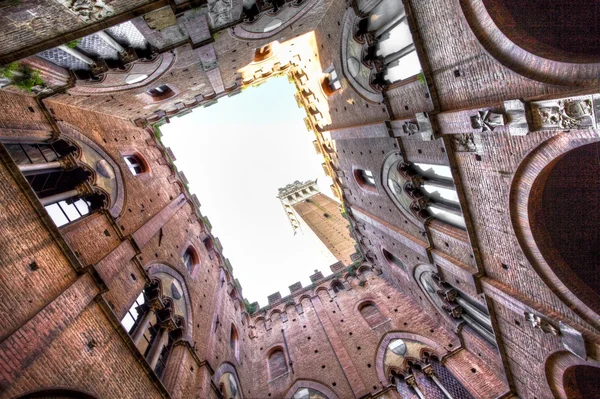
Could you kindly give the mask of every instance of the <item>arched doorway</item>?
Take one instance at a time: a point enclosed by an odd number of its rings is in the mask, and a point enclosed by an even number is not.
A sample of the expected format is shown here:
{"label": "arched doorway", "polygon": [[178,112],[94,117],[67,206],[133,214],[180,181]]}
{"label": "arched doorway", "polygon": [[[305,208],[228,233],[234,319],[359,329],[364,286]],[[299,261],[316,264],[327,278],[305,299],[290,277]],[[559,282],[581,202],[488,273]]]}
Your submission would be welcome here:
{"label": "arched doorway", "polygon": [[586,365],[578,365],[570,367],[566,370],[563,376],[563,384],[568,399],[577,399],[600,398],[600,368]]}
{"label": "arched doorway", "polygon": [[600,298],[600,279],[596,266],[600,264],[600,215],[597,211],[600,207],[600,143],[596,142],[573,149],[556,158],[545,167],[535,181],[531,191],[529,208],[531,212],[530,221],[534,238],[548,264],[555,269],[558,276],[579,298],[593,302]]}
{"label": "arched doorway", "polygon": [[600,3],[586,0],[564,0],[550,3],[546,0],[482,0],[494,22],[507,37],[526,50],[545,58],[560,61],[573,63],[587,63],[600,61],[600,25],[597,18],[600,13]]}

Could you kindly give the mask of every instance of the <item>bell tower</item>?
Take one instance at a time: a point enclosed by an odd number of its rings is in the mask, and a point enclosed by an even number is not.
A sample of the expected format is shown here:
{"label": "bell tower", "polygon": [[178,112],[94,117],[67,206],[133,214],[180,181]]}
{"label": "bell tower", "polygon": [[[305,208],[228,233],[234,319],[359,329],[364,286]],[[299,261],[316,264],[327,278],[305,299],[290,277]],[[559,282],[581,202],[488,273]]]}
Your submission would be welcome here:
{"label": "bell tower", "polygon": [[302,224],[307,225],[317,236],[335,257],[345,265],[350,265],[352,261],[350,256],[355,252],[355,241],[350,235],[347,226],[348,222],[342,215],[339,208],[340,204],[324,194],[320,192],[316,180],[310,180],[303,183],[298,181],[279,189],[279,198],[295,234],[302,229]]}

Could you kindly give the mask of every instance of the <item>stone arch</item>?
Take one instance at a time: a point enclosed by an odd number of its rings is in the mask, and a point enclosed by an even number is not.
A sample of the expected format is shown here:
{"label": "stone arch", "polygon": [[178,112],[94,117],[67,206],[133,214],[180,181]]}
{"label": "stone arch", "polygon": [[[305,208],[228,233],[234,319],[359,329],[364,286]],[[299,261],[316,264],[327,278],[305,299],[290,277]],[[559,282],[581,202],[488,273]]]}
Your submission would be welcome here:
{"label": "stone arch", "polygon": [[152,264],[145,267],[150,278],[158,273],[164,273],[170,275],[179,282],[183,289],[183,296],[185,301],[187,317],[186,318],[185,339],[192,343],[193,331],[193,316],[191,298],[187,285],[184,278],[177,270],[170,266],[163,264]]}
{"label": "stone arch", "polygon": [[80,132],[79,130],[72,125],[66,122],[58,121],[57,124],[59,127],[61,134],[71,139],[85,144],[98,154],[111,166],[115,173],[116,195],[110,195],[111,204],[109,210],[111,216],[118,217],[122,212],[126,196],[121,169],[116,161],[99,145]]}
{"label": "stone arch", "polygon": [[385,374],[384,364],[385,354],[389,344],[392,340],[397,339],[416,341],[424,344],[432,349],[434,355],[440,358],[446,354],[446,350],[437,342],[429,338],[416,334],[405,332],[395,331],[397,332],[390,332],[383,336],[379,344],[375,360],[376,371],[380,382],[383,386],[387,386],[389,384],[387,376]]}
{"label": "stone arch", "polygon": [[569,152],[589,144],[598,143],[600,140],[592,130],[578,130],[569,132],[560,133],[539,145],[524,158],[515,173],[510,187],[509,206],[511,220],[516,238],[524,254],[534,269],[547,286],[566,304],[589,323],[597,327],[600,326],[600,295],[581,280],[553,246],[547,240],[551,238],[544,224],[542,208],[540,201],[550,173],[557,163]]}
{"label": "stone arch", "polygon": [[213,380],[217,386],[218,386],[222,376],[227,373],[232,374],[235,379],[236,383],[239,388],[240,399],[241,398],[243,399],[243,390],[238,376],[237,371],[234,365],[228,362],[223,362],[217,369],[214,375]]}
{"label": "stone arch", "polygon": [[25,394],[16,398],[20,399],[96,399],[96,397],[90,393],[77,389],[58,387],[52,387],[54,388],[36,390]]}
{"label": "stone arch", "polygon": [[[151,85],[168,71],[175,62],[176,58],[175,54],[170,52],[159,54],[156,58],[149,61],[138,60],[135,64],[144,64],[143,68],[148,68],[149,64],[156,63],[156,68],[145,79],[139,82],[130,84],[103,84],[108,73],[103,74],[102,81],[91,81],[77,80],[75,87],[69,89],[69,94],[92,95],[102,95],[129,90],[137,89]],[[124,71],[112,71],[109,73],[127,76],[135,69],[133,62],[131,66]]]}
{"label": "stone arch", "polygon": [[327,386],[320,382],[313,380],[304,379],[300,379],[295,381],[289,389],[284,397],[286,399],[291,399],[298,389],[305,388],[313,389],[322,393],[329,399],[338,399],[336,393]]}
{"label": "stone arch", "polygon": [[[523,48],[508,37],[506,32],[497,25],[491,15],[493,8],[487,9],[485,4],[490,5],[490,1],[478,0],[466,0],[460,2],[464,18],[485,51],[503,65],[521,75],[534,80],[550,84],[569,86],[575,85],[580,86],[597,84],[600,78],[600,63],[597,61],[585,64],[552,60],[548,58],[548,51],[542,50],[540,55]],[[505,14],[500,18],[506,18]]]}
{"label": "stone arch", "polygon": [[350,55],[350,51],[349,47],[353,44],[354,30],[360,18],[355,13],[352,7],[349,7],[343,17],[343,26],[341,38],[341,55],[342,73],[353,89],[361,98],[372,103],[378,103],[383,101],[383,97],[382,93],[375,91],[372,87],[360,84],[350,71],[349,61]]}
{"label": "stone arch", "polygon": [[[259,17],[250,22],[245,22],[232,27],[229,31],[232,36],[237,39],[249,41],[254,41],[272,38],[278,36],[283,31],[291,26],[299,20],[313,8],[319,2],[316,0],[304,0],[295,6],[291,3],[287,5],[275,15],[270,12],[262,12]],[[277,20],[281,23],[274,28],[264,31],[268,26]]]}
{"label": "stone arch", "polygon": [[545,363],[545,367],[546,381],[555,398],[560,399],[582,399],[596,397],[600,397],[600,364],[598,363],[584,360],[567,351],[557,351],[548,356]]}
{"label": "stone arch", "polygon": [[532,0],[524,2],[516,0],[482,0],[485,6],[494,22],[507,37],[520,47],[524,49],[547,59],[571,63],[589,63],[600,62],[600,45],[597,39],[600,35],[600,30],[596,23],[595,18],[600,11],[600,6],[584,0],[570,0],[561,4],[557,7],[550,6],[545,0]]}

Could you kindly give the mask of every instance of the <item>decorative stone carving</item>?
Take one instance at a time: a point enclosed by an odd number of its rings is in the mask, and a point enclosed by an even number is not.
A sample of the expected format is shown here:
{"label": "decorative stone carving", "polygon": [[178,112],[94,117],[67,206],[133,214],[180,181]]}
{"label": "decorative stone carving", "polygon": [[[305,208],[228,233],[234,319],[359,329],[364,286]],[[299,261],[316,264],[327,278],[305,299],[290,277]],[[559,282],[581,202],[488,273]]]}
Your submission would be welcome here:
{"label": "decorative stone carving", "polygon": [[473,129],[481,129],[482,132],[493,131],[496,127],[505,125],[504,115],[492,112],[487,110],[485,111],[479,111],[478,114],[474,115],[470,117],[471,121],[471,125]]}
{"label": "decorative stone carving", "polygon": [[102,176],[109,179],[113,179],[115,176],[114,170],[106,160],[103,159],[98,161],[97,160],[95,168],[98,173]]}
{"label": "decorative stone carving", "polygon": [[404,133],[410,136],[411,136],[419,132],[419,125],[415,122],[405,122],[402,127]]}
{"label": "decorative stone carving", "polygon": [[541,120],[542,127],[554,128],[558,127],[567,129],[576,128],[593,127],[593,118],[592,103],[591,99],[566,99],[557,101],[555,106],[541,107],[537,108],[537,112]]}
{"label": "decorative stone carving", "polygon": [[231,0],[208,0],[209,13],[210,19],[213,27],[217,27],[228,23],[232,21],[231,12],[232,7]]}
{"label": "decorative stone carving", "polygon": [[473,133],[464,133],[462,134],[457,134],[451,135],[454,146],[455,152],[476,152],[477,148],[474,137]]}
{"label": "decorative stone carving", "polygon": [[71,11],[80,17],[84,22],[93,22],[102,20],[114,14],[114,9],[103,0],[76,0],[72,1],[68,0],[58,1],[65,6]]}
{"label": "decorative stone carving", "polygon": [[539,329],[546,333],[551,334],[556,336],[560,335],[560,331],[547,320],[540,316],[529,312],[525,312],[525,316],[526,320],[530,323],[533,328]]}
{"label": "decorative stone carving", "polygon": [[525,104],[520,100],[510,100],[504,102],[504,107],[506,112],[507,120],[506,124],[508,128],[510,134],[514,136],[522,136],[527,135],[530,129],[529,124],[526,117]]}

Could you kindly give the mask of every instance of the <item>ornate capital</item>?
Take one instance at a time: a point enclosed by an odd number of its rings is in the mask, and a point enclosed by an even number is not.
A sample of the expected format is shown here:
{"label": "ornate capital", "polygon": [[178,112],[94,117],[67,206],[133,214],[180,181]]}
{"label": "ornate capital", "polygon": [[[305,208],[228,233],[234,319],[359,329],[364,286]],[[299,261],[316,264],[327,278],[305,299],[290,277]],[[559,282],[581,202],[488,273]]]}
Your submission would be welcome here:
{"label": "ornate capital", "polygon": [[90,182],[86,181],[78,185],[74,188],[77,190],[79,198],[80,197],[86,197],[91,195],[94,194],[94,190]]}
{"label": "ornate capital", "polygon": [[417,388],[417,385],[415,376],[411,374],[412,375],[409,375],[404,379],[407,384],[408,385],[412,388]]}
{"label": "ornate capital", "polygon": [[58,162],[59,162],[62,169],[67,170],[71,170],[77,167],[77,162],[74,157],[70,154],[58,158]]}
{"label": "ornate capital", "polygon": [[428,365],[422,368],[423,373],[428,377],[430,377],[430,378],[434,376],[434,373],[433,368],[431,364],[428,364]]}

